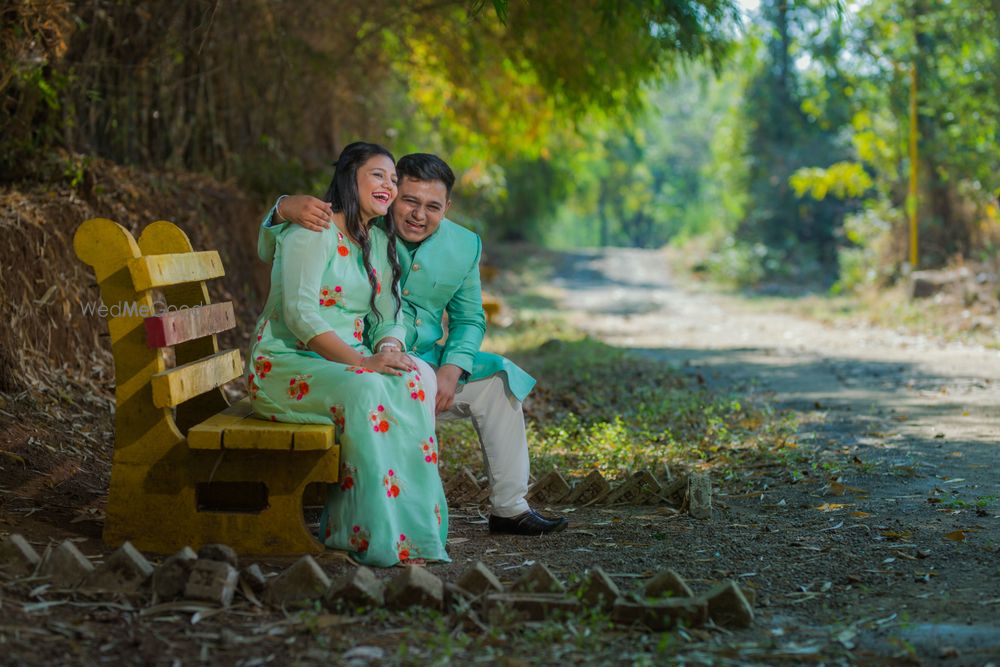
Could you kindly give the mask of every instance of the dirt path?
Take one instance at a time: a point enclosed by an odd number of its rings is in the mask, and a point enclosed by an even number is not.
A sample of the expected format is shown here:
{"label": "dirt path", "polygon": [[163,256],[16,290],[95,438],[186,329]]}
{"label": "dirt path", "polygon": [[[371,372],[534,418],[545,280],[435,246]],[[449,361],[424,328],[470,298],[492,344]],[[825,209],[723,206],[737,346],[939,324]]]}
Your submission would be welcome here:
{"label": "dirt path", "polygon": [[[772,599],[787,596],[767,622],[777,638],[792,619],[804,618],[793,605],[798,598],[804,611],[819,599],[822,609],[810,618],[838,631],[830,637],[859,652],[908,654],[932,663],[981,664],[1000,655],[1000,501],[1000,479],[995,472],[1000,443],[1000,351],[932,341],[865,326],[831,326],[771,311],[671,280],[663,254],[634,248],[568,254],[556,280],[560,301],[575,314],[576,324],[603,341],[670,360],[718,387],[769,392],[776,406],[794,411],[800,420],[800,442],[816,448],[821,466],[786,472],[810,485],[811,501],[783,502],[771,492],[733,508],[749,511],[757,523],[777,522],[788,534],[786,541],[812,553],[806,560],[827,573],[823,582],[802,580],[801,591],[770,591]],[[774,555],[771,568],[795,568],[801,558]]]}

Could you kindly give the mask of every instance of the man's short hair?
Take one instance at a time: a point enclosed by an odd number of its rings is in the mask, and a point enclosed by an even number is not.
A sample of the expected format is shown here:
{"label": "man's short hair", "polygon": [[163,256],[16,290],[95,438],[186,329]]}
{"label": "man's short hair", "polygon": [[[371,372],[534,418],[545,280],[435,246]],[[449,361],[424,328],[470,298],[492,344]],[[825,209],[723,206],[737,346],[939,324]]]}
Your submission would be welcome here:
{"label": "man's short hair", "polygon": [[442,181],[445,185],[449,200],[455,180],[455,175],[447,163],[436,155],[424,153],[415,153],[401,157],[396,164],[396,170],[399,178],[409,178],[421,181]]}

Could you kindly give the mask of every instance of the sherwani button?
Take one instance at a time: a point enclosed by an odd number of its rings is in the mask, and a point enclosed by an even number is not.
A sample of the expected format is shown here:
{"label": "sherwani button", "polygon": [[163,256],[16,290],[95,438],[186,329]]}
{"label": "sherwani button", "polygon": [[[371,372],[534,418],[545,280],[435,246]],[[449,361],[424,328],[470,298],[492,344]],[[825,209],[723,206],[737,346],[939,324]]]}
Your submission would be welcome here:
{"label": "sherwani button", "polygon": [[416,326],[420,326],[422,324],[422,320],[418,319],[415,319],[415,322],[414,322]]}
{"label": "sherwani button", "polygon": [[412,268],[413,271],[419,271],[420,269],[420,265],[416,263],[414,263],[411,268]]}
{"label": "sherwani button", "polygon": [[404,288],[402,291],[403,296],[407,296],[411,293],[410,292],[409,290]]}

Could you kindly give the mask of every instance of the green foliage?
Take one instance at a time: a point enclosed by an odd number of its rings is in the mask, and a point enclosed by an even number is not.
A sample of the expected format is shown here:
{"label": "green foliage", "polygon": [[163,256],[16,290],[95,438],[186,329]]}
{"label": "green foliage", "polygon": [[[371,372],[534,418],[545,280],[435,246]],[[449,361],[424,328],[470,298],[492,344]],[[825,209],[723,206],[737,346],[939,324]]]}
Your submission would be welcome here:
{"label": "green foliage", "polygon": [[789,182],[798,198],[804,197],[807,193],[814,199],[821,201],[825,199],[828,194],[841,199],[862,197],[873,185],[873,181],[860,163],[843,161],[824,168],[811,167],[799,169],[790,177]]}
{"label": "green foliage", "polygon": [[[911,168],[907,152],[908,101],[911,70],[917,69],[920,193],[916,203],[920,218],[922,264],[935,265],[956,253],[970,255],[974,247],[989,243],[996,232],[981,225],[1000,191],[1000,105],[1000,68],[996,36],[1000,30],[1000,7],[993,3],[976,0],[936,3],[919,0],[871,0],[860,7],[847,48],[856,55],[858,65],[848,72],[847,83],[852,89],[853,120],[847,127],[859,158],[874,176],[875,191],[869,206],[900,208],[905,206],[905,184]],[[905,244],[882,241],[882,263],[897,266],[903,261]],[[899,238],[906,234],[900,215],[896,226],[886,232]]]}
{"label": "green foliage", "polygon": [[677,78],[666,79],[644,89],[644,105],[624,120],[594,113],[581,125],[579,145],[567,148],[574,183],[545,236],[547,242],[560,248],[601,244],[659,247],[673,238],[699,234],[725,227],[741,206],[740,192],[730,186],[730,179],[741,167],[722,160],[742,138],[729,113],[741,87],[742,71],[737,67],[729,68],[717,79],[707,67],[695,65],[684,68]]}
{"label": "green foliage", "polygon": [[[581,3],[568,0],[519,2],[475,0],[428,4],[318,0],[278,4],[265,0],[221,4],[208,0],[170,2],[99,0],[88,2],[16,3],[5,9],[0,38],[0,180],[25,176],[24,162],[38,162],[55,147],[153,168],[204,170],[232,178],[265,196],[277,191],[310,188],[329,177],[329,163],[343,145],[357,138],[385,141],[399,154],[416,150],[440,152],[462,173],[460,187],[472,216],[497,214],[503,229],[549,216],[571,180],[554,154],[572,142],[578,121],[601,108],[617,115],[636,105],[643,85],[685,59],[703,58],[718,64],[732,39],[737,15],[733,0],[625,3],[603,0]],[[519,191],[528,183],[551,190],[548,197]]]}
{"label": "green foliage", "polygon": [[[921,266],[936,265],[957,254],[992,261],[1000,232],[995,207],[1000,190],[1000,68],[995,35],[1000,33],[1000,7],[984,0],[935,3],[922,0],[869,0],[849,7],[826,1],[792,4],[775,1],[762,3],[761,14],[748,38],[758,34],[765,51],[742,95],[731,104],[743,139],[712,162],[716,166],[731,165],[725,191],[743,196],[723,220],[738,220],[734,236],[716,232],[714,238],[724,241],[703,265],[728,282],[751,284],[779,277],[800,283],[811,275],[841,291],[890,282],[901,275],[907,247],[907,184],[912,166],[919,171],[919,195],[914,202],[920,217]],[[910,73],[916,69],[920,163],[910,166],[908,150]],[[719,169],[704,180],[718,180]]]}
{"label": "green foliage", "polygon": [[[956,254],[991,260],[1000,244],[997,198],[1000,194],[1000,7],[990,0],[869,0],[847,5],[836,0],[764,1],[752,25],[741,34],[734,0],[587,0],[471,0],[427,4],[317,0],[276,4],[267,0],[233,3],[94,0],[90,2],[7,3],[0,38],[0,179],[52,178],[87,187],[86,162],[66,155],[92,155],[157,169],[205,170],[236,181],[264,198],[280,191],[323,191],[335,152],[357,138],[386,142],[398,154],[426,150],[444,155],[460,174],[454,217],[503,238],[538,240],[560,247],[609,244],[653,247],[703,234],[716,240],[718,250],[707,264],[726,280],[745,283],[816,277],[841,289],[901,275],[907,178],[917,168],[922,257],[929,266]],[[909,165],[907,129],[910,73],[918,80],[919,164]]]}
{"label": "green foliage", "polygon": [[772,273],[776,273],[780,265],[777,257],[762,243],[752,244],[738,241],[730,234],[719,246],[704,259],[704,267],[714,278],[731,287],[755,286],[763,281],[767,274],[765,269],[770,268]]}
{"label": "green foliage", "polygon": [[864,209],[847,217],[844,224],[844,235],[848,243],[838,253],[839,269],[839,277],[833,288],[834,293],[849,292],[854,291],[866,285],[883,284],[890,280],[897,268],[894,264],[885,262],[884,258],[892,254],[891,246],[892,230],[902,228],[902,211],[890,207],[884,199],[877,199],[868,203]]}
{"label": "green foliage", "polygon": [[[584,475],[596,468],[608,477],[617,477],[642,468],[657,470],[666,462],[684,465],[706,465],[726,467],[751,458],[776,455],[789,445],[792,426],[758,405],[703,389],[662,362],[587,339],[577,339],[572,331],[563,330],[562,336],[538,347],[530,348],[514,356],[539,382],[525,406],[529,421],[529,439],[536,472],[557,469],[565,474]],[[479,448],[474,431],[467,424],[446,424],[439,437],[450,452],[443,464],[447,471],[478,466]]]}
{"label": "green foliage", "polygon": [[[843,94],[833,82],[840,76],[836,61],[825,55],[840,48],[842,40],[842,17],[825,3],[793,5],[775,0],[767,0],[761,6],[766,54],[747,89],[743,113],[749,131],[743,157],[749,164],[746,185],[749,198],[746,213],[737,230],[737,238],[747,243],[761,243],[780,257],[778,273],[764,265],[765,274],[799,278],[827,270],[836,263],[836,234],[848,209],[843,202],[818,198],[805,199],[792,185],[793,176],[798,174],[801,181],[818,168],[824,168],[847,156],[841,140],[828,122],[821,122],[815,115],[820,109],[833,114],[841,107]],[[801,50],[812,58],[820,72],[803,71],[795,65],[803,38],[815,35],[813,43]],[[823,92],[823,98],[804,105],[809,89],[814,86]],[[828,28],[817,35],[812,29],[825,22]]]}

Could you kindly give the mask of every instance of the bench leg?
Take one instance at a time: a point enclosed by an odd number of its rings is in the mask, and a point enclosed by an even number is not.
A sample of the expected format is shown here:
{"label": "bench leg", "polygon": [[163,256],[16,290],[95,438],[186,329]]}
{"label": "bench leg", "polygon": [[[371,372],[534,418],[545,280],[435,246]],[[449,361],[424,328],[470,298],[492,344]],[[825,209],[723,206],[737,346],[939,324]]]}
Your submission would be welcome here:
{"label": "bench leg", "polygon": [[[336,483],[339,471],[339,450],[311,453],[230,450],[192,451],[182,442],[172,448],[168,455],[152,466],[119,466],[113,469],[104,536],[106,542],[114,546],[128,539],[139,549],[159,553],[172,553],[186,545],[196,548],[206,543],[224,543],[247,555],[291,555],[322,552],[325,548],[306,527],[303,515],[303,495],[311,482]],[[198,510],[198,483],[220,483],[224,492],[226,483],[262,482],[267,488],[267,505],[255,512]]]}

